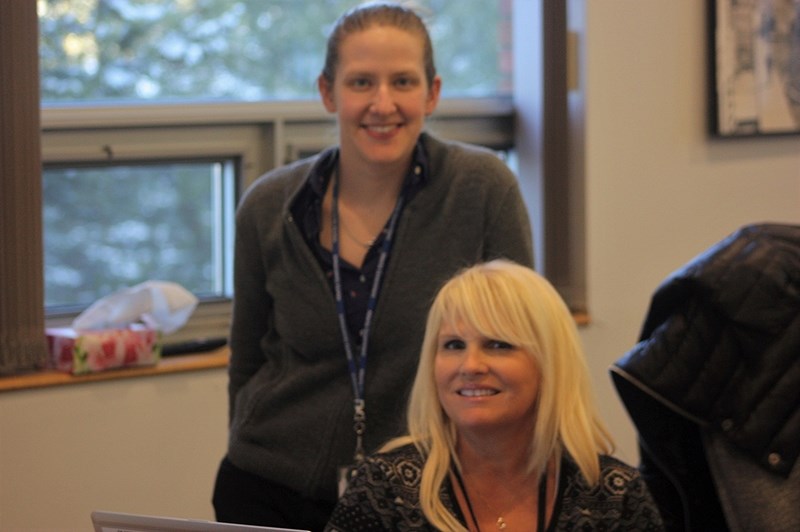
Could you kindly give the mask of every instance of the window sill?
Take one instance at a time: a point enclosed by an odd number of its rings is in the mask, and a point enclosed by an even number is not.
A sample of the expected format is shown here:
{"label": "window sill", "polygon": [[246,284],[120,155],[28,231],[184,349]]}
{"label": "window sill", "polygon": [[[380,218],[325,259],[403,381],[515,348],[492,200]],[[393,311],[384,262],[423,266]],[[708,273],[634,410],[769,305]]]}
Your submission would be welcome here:
{"label": "window sill", "polygon": [[[227,367],[230,353],[227,346],[205,353],[172,356],[164,358],[155,366],[127,368],[77,376],[66,373],[52,370],[48,370],[21,375],[0,377],[0,393],[12,391],[78,384],[93,382],[172,374],[203,370],[223,368]],[[587,312],[573,312],[573,316],[578,327],[584,327],[589,325],[591,320]]]}
{"label": "window sill", "polygon": [[19,375],[0,377],[0,393],[12,391],[78,384],[90,382],[106,381],[151,376],[156,376],[211,369],[224,368],[228,366],[229,352],[228,347],[223,347],[214,351],[198,354],[179,355],[162,358],[156,366],[126,368],[76,376],[63,372],[48,370]]}
{"label": "window sill", "polygon": [[574,311],[573,309],[572,314],[576,324],[579,328],[584,327],[590,325],[591,321],[590,315],[585,311]]}

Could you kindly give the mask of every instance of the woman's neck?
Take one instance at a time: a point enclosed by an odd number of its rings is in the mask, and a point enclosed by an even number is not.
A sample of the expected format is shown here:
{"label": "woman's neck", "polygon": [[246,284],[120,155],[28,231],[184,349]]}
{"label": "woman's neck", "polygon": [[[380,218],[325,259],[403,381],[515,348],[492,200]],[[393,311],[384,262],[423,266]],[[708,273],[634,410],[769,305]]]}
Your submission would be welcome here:
{"label": "woman's neck", "polygon": [[504,445],[497,442],[489,442],[485,444],[464,441],[460,438],[457,450],[458,457],[463,470],[473,475],[500,478],[518,477],[522,478],[525,476],[524,472],[528,470],[530,455],[527,445],[512,444]]}
{"label": "woman's neck", "polygon": [[472,461],[497,468],[499,473],[503,468],[513,471],[527,470],[534,427],[532,420],[523,425],[517,424],[510,426],[498,426],[491,429],[484,427],[478,430],[460,429],[457,441],[457,448],[459,459],[463,461]]}
{"label": "woman's neck", "polygon": [[[544,530],[546,525],[540,529],[533,527],[541,518],[545,524],[551,519],[556,495],[555,464],[553,458],[547,462],[544,483],[541,474],[529,471],[527,447],[510,448],[506,446],[492,450],[487,447],[459,446],[457,451],[462,473],[451,476],[457,486],[456,497],[467,520],[469,530],[488,531],[497,529],[520,530]],[[542,493],[545,501],[542,506]]]}
{"label": "woman's neck", "polygon": [[323,198],[320,234],[320,243],[327,249],[332,249],[332,232],[331,215],[333,207],[333,188],[338,185],[338,198],[336,204],[340,227],[339,250],[341,257],[354,266],[361,267],[369,249],[380,235],[396,205],[404,182],[405,173],[378,175],[371,173],[354,172],[350,167],[343,166],[340,161]]}
{"label": "woman's neck", "polygon": [[354,207],[381,204],[394,204],[401,191],[410,163],[401,165],[370,165],[349,161],[341,155],[336,172],[339,183],[339,194],[340,198]]}

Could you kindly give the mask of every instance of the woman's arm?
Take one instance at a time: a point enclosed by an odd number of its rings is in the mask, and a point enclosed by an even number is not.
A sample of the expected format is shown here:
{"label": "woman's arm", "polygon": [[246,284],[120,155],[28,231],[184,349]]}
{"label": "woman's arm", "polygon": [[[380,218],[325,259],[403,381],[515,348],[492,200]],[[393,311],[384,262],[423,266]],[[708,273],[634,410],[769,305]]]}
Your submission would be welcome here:
{"label": "woman's arm", "polygon": [[272,309],[272,302],[265,290],[265,282],[266,274],[263,261],[261,237],[254,214],[256,210],[252,202],[247,203],[247,197],[237,213],[234,255],[234,291],[232,321],[230,340],[231,355],[229,365],[229,413],[232,420],[237,393],[241,388],[259,369],[265,361],[261,346],[261,340],[266,335]]}
{"label": "woman's arm", "polygon": [[[508,186],[498,191],[495,197],[490,200],[489,208],[490,212],[486,215],[489,222],[484,240],[485,244],[485,253],[484,260],[491,260],[497,258],[506,258],[525,266],[533,268],[532,230],[528,212],[515,177],[512,176],[513,182]],[[511,174],[507,168],[502,169]]]}
{"label": "woman's arm", "polygon": [[418,457],[413,455],[406,449],[402,449],[373,455],[358,467],[345,492],[340,499],[326,528],[327,532],[370,532],[378,530],[433,530],[424,515],[419,504],[419,486],[422,465]]}
{"label": "woman's arm", "polygon": [[345,492],[339,500],[326,527],[326,532],[367,532],[379,530],[392,530],[392,520],[389,514],[394,504],[388,480],[372,459],[367,459],[355,472],[349,483]]}

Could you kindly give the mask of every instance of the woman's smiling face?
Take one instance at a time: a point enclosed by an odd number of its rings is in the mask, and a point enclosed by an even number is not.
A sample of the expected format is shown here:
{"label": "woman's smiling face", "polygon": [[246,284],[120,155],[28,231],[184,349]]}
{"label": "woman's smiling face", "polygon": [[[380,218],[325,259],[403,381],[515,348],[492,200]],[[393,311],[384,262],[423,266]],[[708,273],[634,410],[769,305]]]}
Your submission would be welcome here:
{"label": "woman's smiling face", "polygon": [[362,168],[366,165],[408,167],[415,145],[424,125],[425,117],[434,110],[438,102],[441,82],[437,76],[430,85],[425,77],[423,41],[418,35],[392,26],[375,25],[347,36],[340,45],[338,62],[333,83],[320,76],[319,87],[323,103],[328,111],[337,114],[338,120],[342,163]]}
{"label": "woman's smiling face", "polygon": [[460,433],[475,431],[507,430],[518,431],[524,427],[533,427],[540,382],[540,373],[532,355],[521,348],[499,339],[489,338],[483,335],[471,325],[461,322],[455,324],[444,321],[440,328],[434,363],[434,377],[440,402],[445,412]]}

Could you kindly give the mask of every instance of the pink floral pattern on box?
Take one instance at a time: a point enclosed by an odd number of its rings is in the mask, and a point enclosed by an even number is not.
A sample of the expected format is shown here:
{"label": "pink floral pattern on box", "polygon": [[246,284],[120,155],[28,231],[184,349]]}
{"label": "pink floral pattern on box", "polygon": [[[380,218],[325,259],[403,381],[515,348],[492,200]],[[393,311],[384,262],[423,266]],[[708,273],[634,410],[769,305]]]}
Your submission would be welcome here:
{"label": "pink floral pattern on box", "polygon": [[160,358],[161,349],[158,331],[140,326],[132,326],[127,329],[118,329],[77,332],[71,328],[47,329],[47,336],[52,366],[59,370],[70,372],[76,375],[102,371],[110,369],[134,366],[155,365]]}

